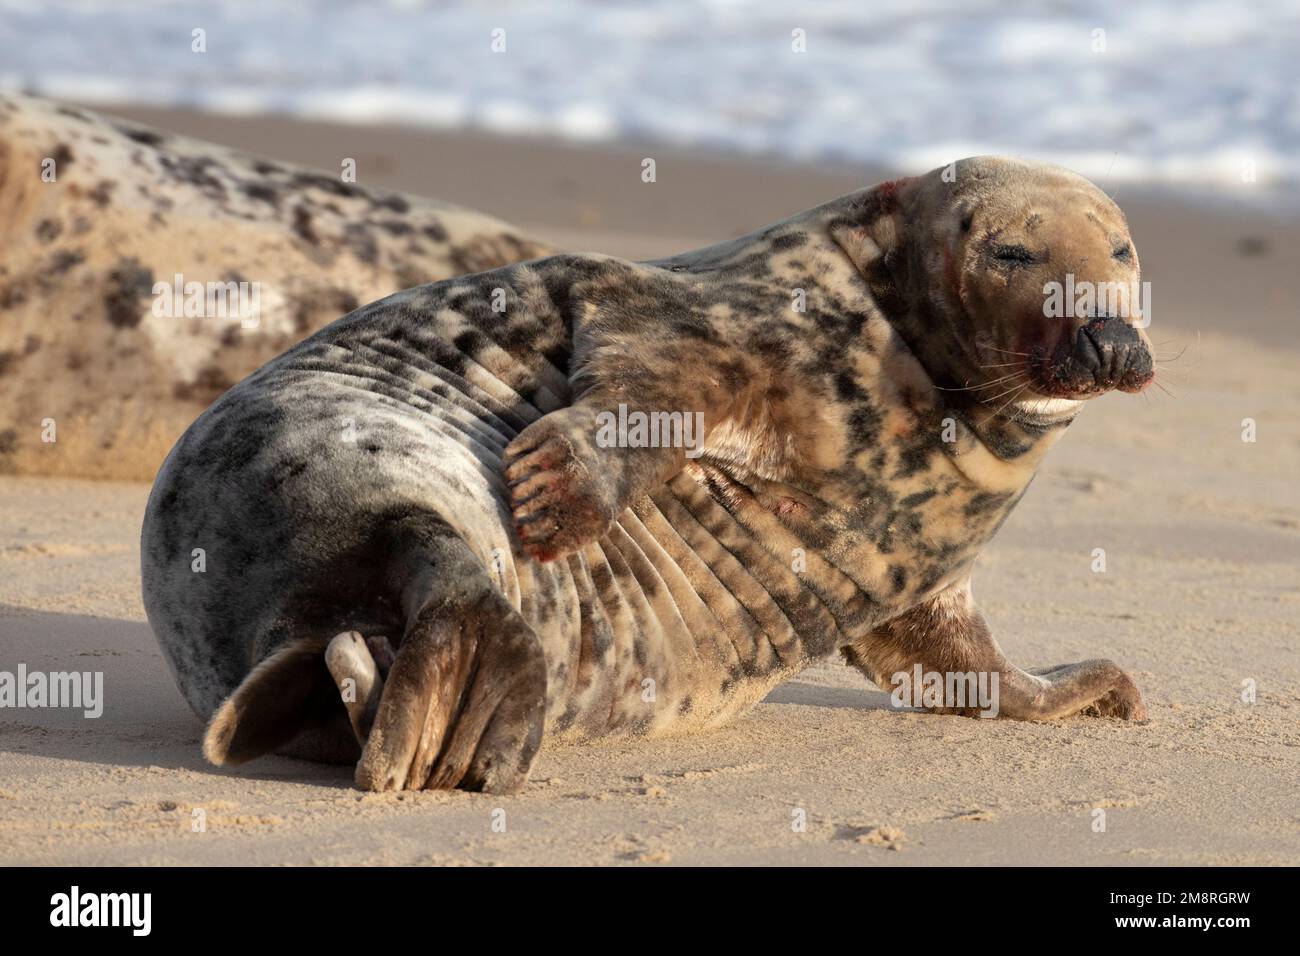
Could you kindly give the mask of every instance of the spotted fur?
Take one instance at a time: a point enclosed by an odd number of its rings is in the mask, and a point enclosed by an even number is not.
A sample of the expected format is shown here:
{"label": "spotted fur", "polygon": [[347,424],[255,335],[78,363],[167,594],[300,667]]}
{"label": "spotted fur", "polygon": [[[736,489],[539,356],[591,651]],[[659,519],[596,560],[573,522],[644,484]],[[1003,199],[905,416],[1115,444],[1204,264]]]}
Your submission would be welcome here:
{"label": "spotted fur", "polygon": [[[331,174],[256,157],[36,98],[0,96],[0,413],[0,471],[151,480],[167,450],[191,420],[227,387],[340,314],[398,289],[540,256],[550,251],[496,220],[440,203],[343,182],[338,167]],[[158,317],[152,313],[154,283],[172,283],[178,272],[185,282],[260,283],[260,315],[255,328],[226,317]],[[54,181],[42,179],[44,161],[53,160]],[[43,422],[54,421],[53,443]]]}
{"label": "spotted fur", "polygon": [[[1084,182],[1061,171],[998,160],[966,161],[954,186],[940,174],[858,192],[733,242],[649,264],[591,255],[560,255],[400,292],[355,311],[279,357],[219,399],[186,433],[166,461],[151,495],[141,546],[148,616],[190,704],[242,753],[269,749],[324,721],[348,735],[344,709],[324,694],[317,709],[257,734],[248,700],[280,698],[285,680],[252,669],[286,646],[308,647],[298,682],[333,689],[319,656],[320,641],[343,630],[388,637],[399,651],[357,770],[365,787],[521,786],[540,740],[676,733],[726,722],[800,669],[839,651],[878,682],[912,661],[1006,669],[1010,716],[1059,716],[1085,709],[1139,717],[1141,698],[1114,666],[1039,678],[1013,669],[997,654],[966,589],[973,561],[1007,516],[1080,403],[1037,413],[1034,395],[1004,404],[978,389],[996,376],[968,363],[951,329],[986,342],[1028,341],[1019,316],[962,312],[952,262],[971,270],[980,251],[963,207],[1028,206],[1057,225],[1063,252],[1074,239],[1078,209],[1051,199],[1058,184]],[[703,412],[708,440],[697,458],[680,448],[606,447],[597,440],[597,416],[623,403],[634,410]],[[1088,209],[1114,206],[1087,184]],[[192,570],[194,548],[206,553],[206,571]]]}

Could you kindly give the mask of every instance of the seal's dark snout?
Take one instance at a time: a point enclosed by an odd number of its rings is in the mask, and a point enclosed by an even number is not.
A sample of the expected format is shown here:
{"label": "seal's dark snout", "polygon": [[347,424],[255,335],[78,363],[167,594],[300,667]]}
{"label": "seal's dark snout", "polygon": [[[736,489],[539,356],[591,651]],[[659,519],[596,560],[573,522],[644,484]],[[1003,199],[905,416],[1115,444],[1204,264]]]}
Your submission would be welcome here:
{"label": "seal's dark snout", "polygon": [[1080,370],[1091,374],[1095,388],[1104,390],[1117,387],[1126,391],[1138,391],[1152,379],[1153,367],[1150,352],[1136,329],[1121,318],[1114,316],[1101,316],[1092,319],[1079,329],[1076,335],[1073,358]]}
{"label": "seal's dark snout", "polygon": [[1108,387],[1116,384],[1134,346],[1140,346],[1140,341],[1135,330],[1121,319],[1107,316],[1091,319],[1076,332],[1074,359],[1084,369],[1090,372],[1099,386]]}
{"label": "seal's dark snout", "polygon": [[1072,341],[1067,337],[1062,340],[1048,362],[1044,377],[1049,393],[1072,397],[1085,397],[1114,388],[1131,392],[1140,391],[1153,379],[1153,362],[1145,341],[1135,328],[1118,316],[1099,316],[1089,320],[1077,330]]}

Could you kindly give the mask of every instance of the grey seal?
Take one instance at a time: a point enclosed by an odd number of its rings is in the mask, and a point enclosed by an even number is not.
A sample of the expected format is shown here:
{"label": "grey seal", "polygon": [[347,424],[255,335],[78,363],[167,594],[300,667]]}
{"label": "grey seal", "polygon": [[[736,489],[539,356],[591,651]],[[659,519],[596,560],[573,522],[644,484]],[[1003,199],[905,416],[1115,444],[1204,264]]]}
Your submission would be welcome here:
{"label": "grey seal", "polygon": [[[541,741],[682,733],[727,722],[802,668],[837,652],[883,687],[901,675],[985,673],[998,678],[998,716],[1045,720],[1080,713],[1144,720],[1147,710],[1131,677],[1104,659],[1025,672],[1004,658],[970,596],[971,567],[1087,398],[1115,389],[1138,392],[1154,378],[1148,342],[1136,318],[1108,313],[1045,318],[1045,282],[1135,282],[1140,268],[1122,212],[1094,185],[1060,168],[986,156],[854,193],[734,241],[647,264],[594,255],[559,255],[404,291],[356,310],[274,360],[221,397],[177,442],[154,484],[141,536],[144,596],[150,622],[188,702],[209,721],[204,753],[221,764],[276,751],[356,762],[356,783],[370,789],[461,787],[506,792],[522,787]],[[926,699],[932,710],[974,714],[969,702]]]}

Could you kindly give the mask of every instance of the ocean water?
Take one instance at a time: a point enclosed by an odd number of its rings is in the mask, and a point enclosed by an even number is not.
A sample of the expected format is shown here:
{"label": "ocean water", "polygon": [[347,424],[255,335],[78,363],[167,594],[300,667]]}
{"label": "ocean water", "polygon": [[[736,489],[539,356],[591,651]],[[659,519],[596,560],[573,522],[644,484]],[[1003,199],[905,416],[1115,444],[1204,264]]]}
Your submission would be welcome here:
{"label": "ocean water", "polygon": [[[1102,0],[1027,3],[1010,0],[785,0],[645,0],[635,3],[565,0],[489,4],[462,0],[0,0],[0,89],[30,91],[81,102],[185,106],[230,113],[272,113],[359,123],[376,121],[594,141],[653,142],[806,161],[869,163],[921,171],[966,155],[999,151],[1063,163],[1108,186],[1129,182],[1170,185],[1181,191],[1267,205],[1294,200],[1300,186],[1300,0]],[[205,53],[193,50],[194,30],[204,30]]]}

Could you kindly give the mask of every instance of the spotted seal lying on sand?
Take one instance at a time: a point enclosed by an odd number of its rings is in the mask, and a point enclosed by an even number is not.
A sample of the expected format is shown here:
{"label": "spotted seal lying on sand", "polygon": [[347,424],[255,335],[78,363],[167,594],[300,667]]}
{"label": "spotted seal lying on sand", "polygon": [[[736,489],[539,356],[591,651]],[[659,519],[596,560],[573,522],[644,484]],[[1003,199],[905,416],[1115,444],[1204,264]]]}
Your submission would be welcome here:
{"label": "spotted seal lying on sand", "polygon": [[[836,651],[883,687],[897,674],[986,672],[999,677],[1001,716],[1043,720],[1081,712],[1140,720],[1146,713],[1138,688],[1114,663],[1098,659],[1026,673],[1005,660],[970,597],[970,570],[1084,400],[1113,388],[1138,392],[1154,375],[1145,333],[1119,314],[1045,319],[1045,282],[1134,282],[1139,266],[1121,211],[1092,184],[1060,168],[980,157],[937,172],[860,191],[732,242],[648,264],[591,255],[562,255],[401,292],[350,313],[227,391],[185,434],[164,464],[149,501],[142,539],[144,597],[149,619],[189,704],[209,721],[204,751],[215,763],[235,763],[272,750],[357,762],[356,783],[370,789],[457,787],[510,791],[522,786],[541,739],[672,733],[720,724],[759,701],[774,685]],[[969,713],[974,709],[945,699],[933,709]]]}
{"label": "spotted seal lying on sand", "polygon": [[0,472],[152,479],[165,454],[186,426],[224,389],[340,314],[399,289],[532,258],[551,251],[496,220],[452,206],[344,182],[341,164],[331,174],[258,157],[32,97],[0,95],[0,393]]}

